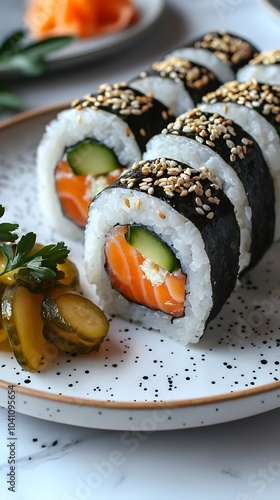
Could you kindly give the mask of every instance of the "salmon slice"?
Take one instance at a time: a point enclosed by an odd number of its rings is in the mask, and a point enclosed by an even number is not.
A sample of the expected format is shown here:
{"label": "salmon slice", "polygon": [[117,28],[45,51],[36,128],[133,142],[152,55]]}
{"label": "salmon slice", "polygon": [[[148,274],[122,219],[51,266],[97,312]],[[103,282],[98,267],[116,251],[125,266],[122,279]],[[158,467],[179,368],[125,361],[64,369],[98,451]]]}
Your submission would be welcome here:
{"label": "salmon slice", "polygon": [[73,35],[80,38],[91,37],[102,34],[108,34],[121,31],[133,24],[139,19],[139,14],[132,0],[47,0],[29,0],[25,16],[25,22],[33,38],[37,39],[65,35]]}
{"label": "salmon slice", "polygon": [[[88,208],[92,200],[92,196],[90,194],[90,189],[92,180],[89,175],[76,175],[66,161],[60,161],[57,166],[55,172],[55,184],[64,215],[79,226],[84,228],[87,222]],[[106,180],[106,185],[113,183],[120,176],[121,169],[117,169],[110,172],[105,176]]]}
{"label": "salmon slice", "polygon": [[55,177],[56,188],[60,201],[64,215],[79,226],[84,227],[87,221],[88,207],[91,199],[87,194],[90,185],[88,176],[84,175],[75,175],[66,161],[60,161],[56,168]]}
{"label": "salmon slice", "polygon": [[[167,272],[163,283],[155,285],[146,277],[140,266],[144,263],[145,257],[126,241],[125,234],[129,226],[116,226],[107,234],[105,246],[106,268],[113,288],[117,290],[128,300],[145,306],[151,309],[160,311],[174,317],[182,317],[184,314],[184,308],[186,277],[181,270],[171,273]],[[155,268],[160,269],[155,263]]]}

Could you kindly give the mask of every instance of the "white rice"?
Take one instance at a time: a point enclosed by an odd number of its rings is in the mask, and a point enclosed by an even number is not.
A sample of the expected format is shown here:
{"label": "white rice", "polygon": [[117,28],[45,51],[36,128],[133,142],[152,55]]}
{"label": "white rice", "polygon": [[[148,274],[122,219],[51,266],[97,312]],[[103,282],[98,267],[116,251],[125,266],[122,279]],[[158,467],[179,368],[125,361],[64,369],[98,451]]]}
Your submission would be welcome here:
{"label": "white rice", "polygon": [[189,93],[185,88],[183,83],[180,79],[175,81],[172,79],[167,77],[153,76],[146,76],[148,77],[136,79],[129,83],[130,87],[131,87],[162,102],[166,106],[170,109],[171,113],[176,116],[194,107],[194,103]]}
{"label": "white rice", "polygon": [[[100,307],[108,313],[118,315],[128,320],[133,318],[133,322],[139,322],[144,326],[158,330],[169,337],[184,345],[197,342],[204,332],[205,324],[212,307],[212,290],[210,276],[210,264],[200,232],[192,223],[167,204],[163,205],[161,200],[141,192],[120,188],[112,188],[101,193],[91,205],[85,233],[85,266],[87,279],[96,286],[96,292]],[[185,307],[185,316],[181,318],[172,318],[168,315],[128,301],[111,287],[110,281],[104,267],[105,261],[104,248],[106,235],[110,229],[117,224],[122,225],[134,223],[141,224],[151,229],[156,233],[171,247],[180,261],[182,271],[187,275]],[[159,211],[167,217],[163,220],[157,213]],[[128,197],[130,202],[130,207],[124,202]],[[141,203],[140,209],[138,208],[139,199]]]}
{"label": "white rice", "polygon": [[55,183],[55,170],[58,163],[63,157],[64,151],[66,147],[72,146],[87,138],[93,138],[102,143],[113,150],[123,166],[130,166],[133,162],[141,160],[141,152],[132,133],[128,136],[126,132],[127,125],[124,121],[113,114],[105,111],[100,110],[96,111],[89,108],[80,110],[72,109],[68,109],[59,113],[56,118],[47,125],[46,130],[38,147],[37,154],[37,169],[39,192],[39,197],[42,207],[43,212],[50,226],[65,236],[75,239],[80,239],[83,233],[79,227],[64,215],[56,190]]}
{"label": "white rice", "polygon": [[208,50],[203,48],[198,48],[191,47],[185,48],[177,49],[168,54],[164,59],[168,59],[171,57],[175,57],[184,58],[205,67],[213,73],[214,73],[221,83],[224,83],[235,79],[235,75],[233,71],[227,63],[223,61],[219,58],[212,52]]}
{"label": "white rice", "polygon": [[159,134],[153,137],[147,144],[143,159],[154,159],[161,156],[183,162],[192,167],[197,169],[203,166],[207,167],[213,174],[214,176],[219,178],[221,182],[221,187],[234,206],[235,213],[240,229],[240,249],[239,270],[241,271],[247,267],[250,261],[251,233],[252,226],[251,222],[252,212],[242,183],[232,167],[227,164],[220,156],[207,146],[189,138],[180,136]]}
{"label": "white rice", "polygon": [[275,239],[280,238],[280,139],[274,127],[259,113],[253,109],[233,103],[218,103],[205,103],[199,104],[199,108],[204,111],[213,113],[216,112],[227,118],[231,119],[239,125],[253,137],[260,147],[274,182],[275,198],[275,213],[276,217],[275,230]]}
{"label": "white rice", "polygon": [[236,79],[241,82],[245,82],[250,81],[254,79],[262,83],[266,83],[272,85],[280,85],[280,64],[273,64],[269,65],[261,64],[249,64],[239,69],[236,75]]}

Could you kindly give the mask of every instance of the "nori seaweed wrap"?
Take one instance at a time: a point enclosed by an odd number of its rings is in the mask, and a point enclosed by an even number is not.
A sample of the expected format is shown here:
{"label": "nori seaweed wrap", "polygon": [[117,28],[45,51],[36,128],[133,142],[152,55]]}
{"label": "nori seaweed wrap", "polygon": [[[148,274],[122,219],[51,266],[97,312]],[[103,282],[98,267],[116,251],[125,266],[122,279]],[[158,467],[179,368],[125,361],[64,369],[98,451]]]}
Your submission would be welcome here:
{"label": "nori seaweed wrap", "polygon": [[[85,266],[88,280],[95,285],[99,302],[104,310],[161,331],[181,343],[198,342],[208,321],[215,317],[236,285],[239,261],[240,232],[232,204],[207,168],[193,169],[186,164],[166,158],[136,162],[120,176],[119,180],[102,191],[91,203],[85,235]],[[131,227],[140,232],[139,239],[129,239],[127,235]],[[167,308],[174,301],[174,308]]]}
{"label": "nori seaweed wrap", "polygon": [[215,75],[212,71],[201,65],[182,58],[174,57],[154,62],[151,66],[134,78],[130,80],[129,84],[133,87],[146,94],[154,97],[162,102],[171,110],[174,115],[178,115],[190,109],[200,102],[204,94],[212,91],[219,87],[222,83]]}
{"label": "nori seaweed wrap", "polygon": [[[243,231],[241,239],[241,252],[248,251],[250,255],[250,260],[245,268],[253,267],[262,257],[273,242],[275,226],[275,209],[274,186],[273,181],[259,145],[251,136],[232,120],[224,118],[217,113],[211,113],[203,112],[199,109],[195,109],[185,114],[180,116],[163,130],[161,136],[157,136],[148,143],[146,157],[157,156],[160,150],[163,155],[169,154],[175,159],[182,161],[184,156],[186,162],[208,160],[205,164],[212,171],[213,175],[220,177],[223,187],[235,206],[237,217],[240,222],[240,228],[246,227],[246,222],[251,222],[250,235]],[[240,180],[248,200],[247,204],[242,203],[240,188],[237,187],[233,196],[233,174],[232,169]],[[214,154],[219,156],[225,163],[213,160]],[[199,149],[204,151],[203,159],[199,154]],[[250,238],[242,242],[246,235]],[[224,168],[227,164],[231,169]],[[173,141],[167,138],[173,136]]]}

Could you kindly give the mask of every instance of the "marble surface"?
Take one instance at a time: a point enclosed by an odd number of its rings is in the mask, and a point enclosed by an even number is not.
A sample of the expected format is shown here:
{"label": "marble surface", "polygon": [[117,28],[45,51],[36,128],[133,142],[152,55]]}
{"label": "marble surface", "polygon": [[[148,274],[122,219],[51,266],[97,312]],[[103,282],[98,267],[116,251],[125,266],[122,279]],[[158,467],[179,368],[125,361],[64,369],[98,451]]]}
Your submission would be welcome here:
{"label": "marble surface", "polygon": [[[279,498],[280,478],[280,448],[279,427],[280,409],[249,418],[220,425],[175,431],[155,432],[126,432],[91,430],[32,418],[16,413],[14,421],[14,436],[9,435],[8,411],[4,407],[0,412],[0,500],[106,500],[112,497],[116,500],[164,499],[221,500],[275,500]],[[23,97],[27,109],[64,102],[89,91],[94,91],[97,85],[105,81],[111,82],[128,79],[141,69],[170,50],[206,31],[222,28],[238,33],[248,38],[263,50],[279,46],[279,18],[266,9],[263,3],[257,0],[169,0],[161,17],[152,30],[148,31],[143,38],[132,43],[113,56],[83,67],[70,68],[62,73],[52,74],[33,80],[14,81],[11,87]],[[15,491],[10,491],[9,474],[14,457],[16,458],[15,471]]]}
{"label": "marble surface", "polygon": [[2,500],[105,500],[112,498],[118,500],[167,499],[216,500],[275,500],[279,499],[280,477],[280,453],[279,426],[280,410],[226,424],[185,430],[148,433],[105,431],[92,430],[52,423],[16,414],[16,494],[7,490],[8,459],[9,453],[7,410],[3,408],[0,412],[0,431],[1,437],[0,460],[0,491]]}

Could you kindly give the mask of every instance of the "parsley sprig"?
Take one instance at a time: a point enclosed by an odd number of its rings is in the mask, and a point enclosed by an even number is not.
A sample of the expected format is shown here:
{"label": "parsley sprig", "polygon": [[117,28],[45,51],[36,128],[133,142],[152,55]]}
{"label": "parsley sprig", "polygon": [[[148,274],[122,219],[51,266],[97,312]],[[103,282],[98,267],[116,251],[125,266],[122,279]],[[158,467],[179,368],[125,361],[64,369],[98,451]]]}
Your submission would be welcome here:
{"label": "parsley sprig", "polygon": [[[0,223],[0,243],[9,242],[13,242],[18,238],[17,234],[13,233],[19,228],[18,224],[4,223]],[[0,207],[0,219],[4,215],[5,209],[1,204]]]}
{"label": "parsley sprig", "polygon": [[[70,251],[63,242],[47,245],[32,253],[31,252],[36,242],[36,233],[30,232],[22,236],[16,244],[18,237],[15,232],[18,228],[18,224],[4,223],[0,223],[0,252],[6,257],[6,265],[0,276],[11,271],[18,270],[18,275],[24,279],[39,281],[51,280],[55,279],[60,275],[56,264],[64,263]],[[5,211],[4,207],[0,204],[0,219]]]}

